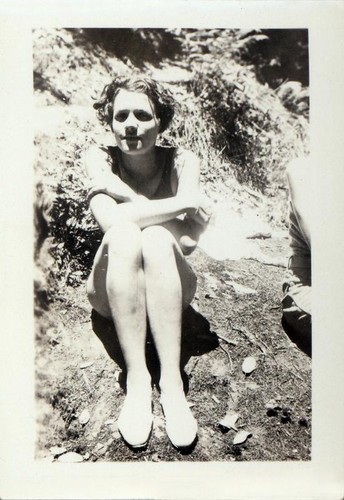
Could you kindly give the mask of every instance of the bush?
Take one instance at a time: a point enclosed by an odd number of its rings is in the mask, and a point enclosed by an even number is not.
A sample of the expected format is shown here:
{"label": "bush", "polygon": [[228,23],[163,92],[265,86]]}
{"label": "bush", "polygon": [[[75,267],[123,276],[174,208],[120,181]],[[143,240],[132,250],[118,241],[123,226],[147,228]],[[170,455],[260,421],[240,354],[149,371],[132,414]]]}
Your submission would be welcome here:
{"label": "bush", "polygon": [[304,145],[308,129],[308,123],[303,117],[293,116],[286,111],[276,94],[271,90],[258,83],[250,71],[239,68],[234,72],[226,74],[223,69],[215,64],[209,64],[197,73],[193,82],[193,91],[198,98],[203,110],[203,118],[206,122],[210,120],[217,125],[212,128],[212,145],[223,153],[230,161],[236,177],[240,183],[244,183],[263,192],[269,189],[277,171],[281,172],[287,161],[305,151]]}
{"label": "bush", "polygon": [[50,227],[51,235],[54,237],[55,243],[52,248],[52,254],[55,260],[57,266],[61,273],[66,275],[66,282],[70,285],[76,285],[87,276],[92,266],[95,254],[102,238],[102,233],[96,224],[92,215],[88,207],[87,198],[87,192],[84,181],[80,176],[80,170],[77,165],[70,165],[58,185],[56,196],[51,213],[52,220]]}

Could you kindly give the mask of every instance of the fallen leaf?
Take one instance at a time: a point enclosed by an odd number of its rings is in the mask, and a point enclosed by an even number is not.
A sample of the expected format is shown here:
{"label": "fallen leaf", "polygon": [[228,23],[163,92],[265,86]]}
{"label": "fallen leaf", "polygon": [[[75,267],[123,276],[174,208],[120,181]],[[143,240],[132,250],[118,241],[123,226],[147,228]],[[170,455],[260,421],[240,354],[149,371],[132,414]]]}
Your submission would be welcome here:
{"label": "fallen leaf", "polygon": [[74,463],[83,462],[83,458],[80,454],[73,452],[69,452],[67,453],[62,455],[58,457],[58,462],[67,463]]}
{"label": "fallen leaf", "polygon": [[249,374],[254,370],[256,369],[257,365],[256,359],[254,357],[250,356],[245,358],[242,364],[242,370],[245,374]]}
{"label": "fallen leaf", "polygon": [[246,431],[242,430],[243,431],[239,431],[235,436],[233,440],[233,444],[241,444],[245,442],[248,438],[252,436],[252,434]]}
{"label": "fallen leaf", "polygon": [[239,417],[239,414],[235,413],[231,414],[226,414],[226,415],[219,423],[219,425],[228,429],[230,429],[230,428],[236,431],[237,431],[237,429],[235,425]]}
{"label": "fallen leaf", "polygon": [[57,456],[61,455],[65,453],[66,453],[67,449],[64,447],[62,447],[54,446],[50,448],[50,451],[52,455]]}
{"label": "fallen leaf", "polygon": [[78,418],[79,421],[82,425],[86,425],[88,422],[90,418],[90,414],[88,410],[86,409],[82,411]]}
{"label": "fallen leaf", "polygon": [[84,369],[89,367],[93,365],[95,363],[92,361],[87,361],[89,362],[84,362],[79,365],[80,370],[81,369]]}

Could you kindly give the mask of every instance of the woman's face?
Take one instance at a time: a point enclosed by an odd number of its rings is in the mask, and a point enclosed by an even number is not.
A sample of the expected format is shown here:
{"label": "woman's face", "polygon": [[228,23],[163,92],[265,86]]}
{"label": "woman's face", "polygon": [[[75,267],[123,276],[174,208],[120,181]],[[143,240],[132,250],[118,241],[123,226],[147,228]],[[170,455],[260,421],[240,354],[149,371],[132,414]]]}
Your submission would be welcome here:
{"label": "woman's face", "polygon": [[115,98],[112,127],[118,147],[125,153],[132,154],[142,154],[150,151],[155,145],[157,136],[159,132],[160,121],[157,117],[154,109],[147,95],[143,93],[121,89]]}

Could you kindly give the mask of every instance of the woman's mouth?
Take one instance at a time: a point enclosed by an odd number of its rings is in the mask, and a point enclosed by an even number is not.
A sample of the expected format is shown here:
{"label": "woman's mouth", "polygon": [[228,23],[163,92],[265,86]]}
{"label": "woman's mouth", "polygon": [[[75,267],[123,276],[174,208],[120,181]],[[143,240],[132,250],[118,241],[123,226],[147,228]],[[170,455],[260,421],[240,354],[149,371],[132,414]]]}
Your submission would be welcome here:
{"label": "woman's mouth", "polygon": [[123,135],[122,140],[131,141],[137,141],[141,138],[138,136],[124,136]]}

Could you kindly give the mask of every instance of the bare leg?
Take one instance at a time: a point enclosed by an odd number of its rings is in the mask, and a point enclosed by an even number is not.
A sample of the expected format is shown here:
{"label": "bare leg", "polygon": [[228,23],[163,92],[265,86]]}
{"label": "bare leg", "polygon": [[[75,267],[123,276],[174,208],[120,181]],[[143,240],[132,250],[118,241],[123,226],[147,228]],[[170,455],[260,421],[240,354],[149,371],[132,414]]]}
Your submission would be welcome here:
{"label": "bare leg", "polygon": [[91,275],[88,284],[89,299],[94,308],[102,314],[112,316],[127,368],[127,392],[125,401],[118,420],[118,427],[125,440],[132,446],[143,446],[147,441],[152,424],[151,403],[151,380],[147,367],[145,357],[146,323],[146,307],[144,275],[142,265],[141,240],[141,230],[133,224],[124,224],[111,228],[105,235]]}
{"label": "bare leg", "polygon": [[179,248],[173,235],[166,229],[160,226],[153,226],[144,230],[142,234],[142,248],[146,287],[147,311],[153,337],[159,358],[161,369],[160,385],[161,393],[161,400],[166,420],[166,429],[172,443],[178,447],[190,446],[195,439],[197,431],[197,424],[187,403],[184,392],[180,369],[181,325],[183,305],[191,300],[195,289],[195,277],[190,271]]}

